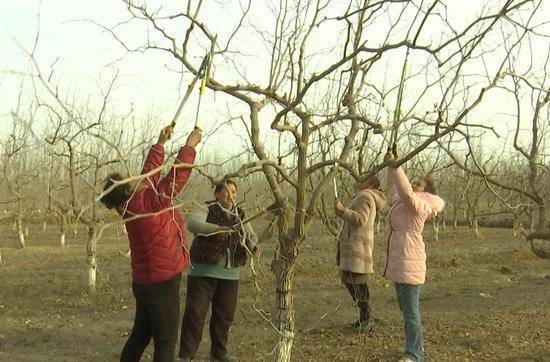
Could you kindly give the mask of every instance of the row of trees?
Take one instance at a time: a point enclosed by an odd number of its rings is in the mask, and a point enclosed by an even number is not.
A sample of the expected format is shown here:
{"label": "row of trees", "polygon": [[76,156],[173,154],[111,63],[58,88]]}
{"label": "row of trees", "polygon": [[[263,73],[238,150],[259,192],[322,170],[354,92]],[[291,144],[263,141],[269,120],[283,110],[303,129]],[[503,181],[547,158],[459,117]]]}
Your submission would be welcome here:
{"label": "row of trees", "polygon": [[[229,104],[226,121],[210,127],[235,129],[244,151],[226,158],[205,148],[199,158],[201,176],[195,178],[239,177],[247,186],[257,209],[272,203],[279,245],[272,264],[276,280],[274,325],[280,338],[275,353],[277,361],[289,361],[295,332],[292,287],[299,251],[315,219],[331,219],[333,176],[351,196],[354,176],[369,170],[383,170],[382,156],[387,147],[397,142],[401,163],[406,162],[411,174],[431,174],[448,203],[445,218],[456,224],[465,219],[475,228],[482,217],[505,214],[532,229],[548,228],[549,140],[550,46],[544,30],[543,1],[512,0],[488,2],[474,13],[456,20],[449,1],[330,1],[314,0],[281,2],[260,7],[250,0],[230,3],[189,1],[186,6],[155,8],[146,1],[123,0],[130,17],[120,24],[97,24],[131,57],[160,51],[171,69],[182,69],[191,77],[198,73],[195,58],[208,50],[213,60],[207,88],[216,93],[218,102]],[[98,204],[103,178],[114,167],[134,176],[153,137],[149,131],[162,124],[153,118],[139,118],[132,109],[125,112],[115,106],[117,75],[100,85],[96,96],[85,102],[61,91],[55,78],[37,64],[34,50],[29,52],[33,98],[13,107],[11,132],[3,140],[2,199],[22,235],[25,219],[30,220],[38,208],[56,216],[63,236],[68,221],[86,224],[88,231],[89,288],[94,290],[97,265],[95,256],[97,241],[105,227],[117,223]],[[139,44],[123,30],[129,23],[144,30]],[[193,206],[184,191],[179,207]],[[232,13],[222,25],[213,14]]]}

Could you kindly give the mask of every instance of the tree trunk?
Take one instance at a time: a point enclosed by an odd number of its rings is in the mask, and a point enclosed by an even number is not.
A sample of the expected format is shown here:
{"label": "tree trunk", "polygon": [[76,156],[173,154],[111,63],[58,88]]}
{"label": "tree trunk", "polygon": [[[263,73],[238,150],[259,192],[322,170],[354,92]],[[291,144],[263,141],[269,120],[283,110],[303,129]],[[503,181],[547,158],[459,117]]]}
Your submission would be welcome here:
{"label": "tree trunk", "polygon": [[20,248],[24,248],[26,246],[25,235],[23,225],[23,221],[21,217],[19,216],[17,216],[16,221],[16,226],[19,238],[19,246]]}
{"label": "tree trunk", "polygon": [[71,214],[67,215],[67,220],[68,224],[72,226],[72,232],[73,236],[77,236],[78,232],[78,221],[79,220],[75,219],[74,223],[71,224],[71,219],[70,215]]}
{"label": "tree trunk", "polygon": [[292,349],[295,336],[295,322],[293,300],[292,286],[295,263],[295,260],[287,259],[286,256],[279,255],[275,261],[276,290],[275,303],[276,308],[275,321],[279,334],[279,338],[275,350],[275,360],[278,362],[290,362]]}
{"label": "tree trunk", "polygon": [[478,223],[477,216],[474,215],[473,220],[473,226],[476,240],[480,238],[479,228]]}
{"label": "tree trunk", "polygon": [[66,219],[64,215],[61,215],[60,218],[60,246],[63,247],[65,246],[66,235],[67,225]]}
{"label": "tree trunk", "polygon": [[97,226],[93,225],[88,227],[87,257],[88,271],[88,291],[92,293],[96,291],[97,267],[96,246],[98,238]]}
{"label": "tree trunk", "polygon": [[546,210],[544,205],[539,205],[538,210],[538,222],[537,229],[541,230],[542,229],[546,229]]}
{"label": "tree trunk", "polygon": [[275,360],[278,362],[290,362],[292,349],[295,336],[295,315],[293,301],[293,293],[292,289],[297,253],[298,238],[289,238],[281,235],[281,232],[279,235],[280,251],[276,254],[271,267],[276,276],[275,314],[275,324],[278,330],[279,336],[278,342],[275,348]]}
{"label": "tree trunk", "polygon": [[434,239],[435,241],[439,241],[439,230],[440,228],[439,223],[439,219],[437,216],[433,221],[433,231]]}
{"label": "tree trunk", "polygon": [[458,216],[456,202],[453,207],[453,220],[454,228],[457,229],[458,225]]}
{"label": "tree trunk", "polygon": [[535,231],[535,220],[534,215],[532,211],[532,210],[528,212],[529,221],[529,225],[530,231],[531,232]]}

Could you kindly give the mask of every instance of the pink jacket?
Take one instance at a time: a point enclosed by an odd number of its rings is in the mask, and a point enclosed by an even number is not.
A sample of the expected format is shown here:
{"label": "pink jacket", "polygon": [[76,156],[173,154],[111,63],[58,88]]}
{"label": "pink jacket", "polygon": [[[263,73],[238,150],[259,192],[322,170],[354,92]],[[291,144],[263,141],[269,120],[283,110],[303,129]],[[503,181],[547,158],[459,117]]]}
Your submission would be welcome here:
{"label": "pink jacket", "polygon": [[439,196],[423,192],[419,193],[413,192],[412,186],[403,170],[400,166],[398,169],[388,168],[388,184],[390,200],[393,204],[389,213],[390,226],[391,230],[388,240],[386,265],[383,276],[394,282],[415,285],[424,284],[426,271],[426,259],[425,246],[422,236],[425,220],[434,217],[444,208],[444,201]]}
{"label": "pink jacket", "polygon": [[386,204],[386,199],[384,194],[378,190],[366,189],[358,192],[356,196],[350,202],[349,207],[345,209],[344,213],[340,216],[345,222],[339,238],[339,253],[337,262],[342,270],[349,271],[362,274],[373,273],[373,260],[372,256],[374,245],[374,224],[377,211],[383,208]]}

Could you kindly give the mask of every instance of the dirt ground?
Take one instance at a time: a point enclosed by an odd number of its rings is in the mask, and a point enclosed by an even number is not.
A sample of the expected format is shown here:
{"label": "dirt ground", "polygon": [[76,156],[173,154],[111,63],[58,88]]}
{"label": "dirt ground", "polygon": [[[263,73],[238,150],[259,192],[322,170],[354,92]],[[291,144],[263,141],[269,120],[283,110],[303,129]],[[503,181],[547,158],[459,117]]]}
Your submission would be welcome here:
{"label": "dirt ground", "polygon": [[[427,361],[550,361],[550,260],[537,259],[530,251],[526,241],[512,238],[510,229],[482,229],[482,238],[476,241],[471,230],[447,228],[441,232],[440,241],[429,241],[433,238],[427,231],[428,265],[428,280],[422,291],[421,302]],[[131,293],[129,259],[120,254],[128,249],[124,234],[117,240],[114,230],[98,244],[99,265],[98,291],[95,295],[86,293],[85,230],[70,236],[64,249],[57,246],[57,235],[52,225],[46,232],[37,226],[31,227],[27,247],[16,250],[16,235],[9,225],[1,225],[0,232],[0,361],[116,361],[132,324],[134,313],[134,301]],[[403,341],[402,321],[394,296],[393,287],[377,274],[372,277],[370,286],[373,308],[379,323],[371,334],[357,334],[342,327],[354,318],[356,311],[350,298],[339,281],[338,270],[334,263],[334,242],[319,227],[302,246],[294,284],[297,334],[293,352],[293,361],[397,361]],[[274,240],[263,243],[263,250],[257,267],[259,291],[254,287],[254,279],[249,269],[244,270],[241,279],[238,310],[230,337],[230,350],[244,361],[271,360],[277,336],[269,320],[274,291],[272,275],[269,268],[275,245]],[[377,236],[376,269],[383,269],[385,232]],[[208,334],[206,330],[198,359],[207,359],[209,348]],[[182,284],[182,307],[185,296],[185,280]],[[142,360],[151,360],[151,348]]]}

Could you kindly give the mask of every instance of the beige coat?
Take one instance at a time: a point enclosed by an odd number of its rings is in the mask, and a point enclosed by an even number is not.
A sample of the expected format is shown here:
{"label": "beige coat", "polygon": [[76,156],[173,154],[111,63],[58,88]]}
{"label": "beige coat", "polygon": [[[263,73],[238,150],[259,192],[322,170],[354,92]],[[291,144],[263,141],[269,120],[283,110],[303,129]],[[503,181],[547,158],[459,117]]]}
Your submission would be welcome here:
{"label": "beige coat", "polygon": [[374,245],[374,224],[377,211],[383,208],[386,204],[386,199],[383,193],[377,190],[367,189],[358,192],[340,217],[344,220],[344,225],[339,238],[339,256],[337,261],[341,270],[362,274],[373,273],[373,259],[372,257]]}

